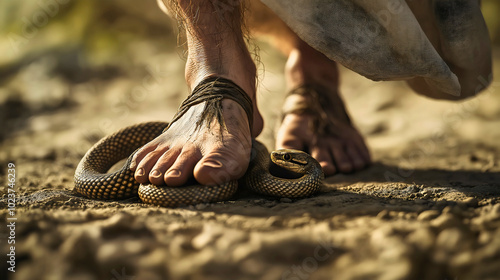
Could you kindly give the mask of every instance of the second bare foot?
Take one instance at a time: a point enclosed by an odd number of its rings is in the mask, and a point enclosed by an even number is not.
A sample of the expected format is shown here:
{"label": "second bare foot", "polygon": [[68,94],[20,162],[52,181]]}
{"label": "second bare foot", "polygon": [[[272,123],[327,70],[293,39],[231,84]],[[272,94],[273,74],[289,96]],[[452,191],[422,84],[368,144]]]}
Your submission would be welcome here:
{"label": "second bare foot", "polygon": [[320,163],[327,177],[339,172],[346,173],[362,169],[371,162],[370,154],[362,136],[351,122],[342,100],[338,93],[339,81],[336,63],[327,58],[322,54],[304,43],[299,47],[290,53],[285,72],[289,88],[297,90],[287,97],[284,107],[284,118],[278,131],[276,143],[276,148],[290,148],[308,151]]}

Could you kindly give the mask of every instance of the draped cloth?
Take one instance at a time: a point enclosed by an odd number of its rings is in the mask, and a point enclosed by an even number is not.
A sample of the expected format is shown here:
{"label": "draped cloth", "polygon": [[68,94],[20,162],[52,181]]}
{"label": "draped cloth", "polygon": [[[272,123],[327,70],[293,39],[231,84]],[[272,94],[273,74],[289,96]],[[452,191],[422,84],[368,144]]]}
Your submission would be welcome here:
{"label": "draped cloth", "polygon": [[293,30],[307,43],[331,59],[360,74],[373,80],[400,80],[421,77],[430,85],[454,96],[459,96],[461,89],[457,76],[453,73],[428,39],[412,11],[405,1],[401,0],[260,0],[272,10]]}

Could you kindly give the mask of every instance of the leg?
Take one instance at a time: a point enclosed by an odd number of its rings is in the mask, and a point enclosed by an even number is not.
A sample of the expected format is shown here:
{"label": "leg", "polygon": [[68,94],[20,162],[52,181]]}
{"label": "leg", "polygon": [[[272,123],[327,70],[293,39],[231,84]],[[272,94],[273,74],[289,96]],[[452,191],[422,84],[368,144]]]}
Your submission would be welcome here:
{"label": "leg", "polygon": [[[243,175],[249,163],[251,147],[251,137],[260,133],[263,124],[262,119],[255,105],[255,82],[256,68],[246,47],[241,28],[241,7],[232,1],[179,0],[175,3],[164,0],[167,7],[175,7],[174,13],[182,22],[186,32],[188,56],[186,66],[186,80],[189,88],[193,89],[205,78],[215,76],[230,79],[247,93],[252,101],[254,108],[252,135],[246,113],[238,103],[228,99],[222,101],[223,116],[226,126],[222,128],[216,120],[211,121],[211,128],[204,126],[197,127],[196,123],[200,118],[204,109],[203,103],[191,107],[187,113],[171,125],[169,129],[157,138],[143,147],[135,154],[131,167],[135,172],[135,177],[138,182],[145,183],[149,182],[159,185],[165,183],[171,186],[183,185],[192,175],[200,184],[216,184],[231,180],[237,179]],[[217,5],[222,3],[231,8],[221,13]]]}
{"label": "leg", "polygon": [[[278,48],[288,56],[285,73],[289,90],[310,85],[321,89],[316,93],[325,96],[319,97],[323,102],[308,94],[293,94],[287,97],[284,109],[311,104],[323,103],[328,121],[323,133],[314,128],[315,116],[306,111],[301,112],[291,111],[285,115],[277,136],[276,148],[290,148],[304,150],[308,150],[311,155],[319,161],[323,168],[326,175],[332,175],[338,172],[349,172],[361,169],[370,163],[370,155],[362,137],[350,121],[344,105],[339,93],[339,82],[338,71],[336,63],[311,47],[303,41],[290,29],[270,10],[259,2],[253,1],[250,11],[249,25],[254,32],[269,36]],[[312,107],[309,111],[315,111]]]}
{"label": "leg", "polygon": [[461,87],[461,96],[453,96],[442,92],[426,83],[423,78],[416,78],[406,82],[418,93],[432,98],[445,99],[461,99],[473,96],[488,86],[492,76],[491,46],[487,29],[481,13],[478,0],[461,0],[451,1],[447,0],[415,1],[406,0],[408,4],[431,43],[448,65],[453,73],[457,74]]}

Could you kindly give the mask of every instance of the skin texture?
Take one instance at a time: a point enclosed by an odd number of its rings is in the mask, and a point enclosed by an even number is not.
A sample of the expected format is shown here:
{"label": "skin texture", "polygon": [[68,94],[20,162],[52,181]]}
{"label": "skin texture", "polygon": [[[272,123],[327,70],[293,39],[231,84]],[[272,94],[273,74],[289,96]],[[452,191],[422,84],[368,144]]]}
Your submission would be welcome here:
{"label": "skin texture", "polygon": [[[280,19],[268,8],[258,1],[252,1],[249,24],[256,35],[267,36],[275,46],[281,50],[288,58],[285,68],[285,74],[288,90],[308,84],[321,86],[327,90],[321,94],[329,95],[328,101],[331,114],[334,120],[330,125],[336,134],[318,135],[311,124],[313,117],[309,114],[286,114],[277,134],[276,148],[306,150],[320,163],[326,176],[330,176],[338,172],[346,173],[363,169],[371,162],[370,154],[364,141],[357,129],[345,119],[346,110],[339,92],[339,77],[337,64],[318,51],[311,47],[301,39]],[[287,98],[286,102],[289,107],[304,101],[307,97],[292,95]]]}
{"label": "skin texture", "polygon": [[[288,57],[285,74],[288,90],[307,85],[314,85],[324,89],[318,93],[326,96],[329,133],[319,134],[313,127],[314,114],[310,112],[294,112],[286,114],[277,134],[276,148],[306,150],[320,162],[326,176],[341,172],[347,173],[362,169],[371,163],[370,153],[361,135],[351,122],[339,92],[339,78],[337,64],[331,58],[346,55],[341,48],[338,54],[318,51],[321,47],[317,40],[329,36],[333,33],[321,33],[306,42],[300,38],[308,38],[307,33],[319,33],[308,24],[319,26],[318,17],[308,17],[309,22],[289,20],[295,16],[314,15],[310,1],[300,1],[264,0],[273,10],[256,0],[244,1],[243,8],[239,1],[169,0],[158,0],[162,9],[179,20],[184,28],[187,41],[186,81],[190,91],[206,77],[213,76],[228,78],[241,87],[254,102],[254,125],[250,130],[244,110],[232,100],[223,100],[223,115],[228,128],[224,130],[214,121],[210,130],[204,127],[195,130],[195,121],[203,111],[203,106],[195,106],[166,132],[142,148],[134,157],[131,167],[138,182],[180,186],[192,176],[202,184],[216,184],[240,178],[247,168],[250,156],[251,138],[256,136],[262,131],[263,121],[256,105],[255,93],[256,68],[245,43],[245,31],[249,30],[254,35],[265,36]],[[385,78],[405,79],[416,92],[433,98],[457,100],[474,95],[488,84],[478,87],[477,76],[485,77],[488,82],[491,72],[491,53],[488,36],[476,0],[458,1],[470,8],[444,7],[451,1],[437,0],[407,2],[403,15],[416,17],[409,28],[422,38],[416,46],[423,46],[426,54],[433,59],[439,58],[434,75],[410,76],[407,69],[384,67],[388,70],[402,70]],[[389,49],[395,46],[405,46],[394,39],[406,33],[393,26],[387,26],[389,36],[379,36],[376,43]],[[457,43],[454,21],[460,18],[472,18],[471,25],[458,32],[458,39],[472,37],[477,43],[470,47]],[[310,96],[290,95],[285,102],[287,106],[315,102]],[[345,61],[361,62],[360,71],[363,75],[363,62],[368,70],[365,57],[350,53]],[[356,1],[340,2],[367,5],[385,5],[383,1]],[[370,54],[380,56],[384,60],[397,62],[402,60],[382,52]],[[418,57],[418,53],[404,52],[409,58]],[[297,5],[311,5],[304,8],[291,6],[291,2]],[[428,71],[419,67],[417,73]],[[449,14],[443,11],[451,10],[456,12]],[[364,14],[369,19],[374,15]],[[376,73],[380,78],[383,73]],[[334,9],[339,14],[343,13]]]}
{"label": "skin texture", "polygon": [[[245,110],[232,100],[223,100],[223,114],[227,129],[222,129],[218,123],[213,122],[209,130],[205,125],[196,131],[194,119],[198,119],[203,109],[203,104],[193,107],[167,131],[138,151],[133,159],[131,169],[135,171],[135,177],[138,182],[179,186],[185,183],[192,175],[201,184],[217,184],[239,178],[244,174],[249,162],[251,146],[251,137],[259,134],[263,124],[260,114],[254,105],[254,126],[251,134]],[[179,1],[177,12],[184,24],[186,31],[188,54],[186,65],[186,81],[191,90],[203,79],[210,76],[217,76],[230,79],[242,88],[255,103],[255,66],[247,49],[242,47],[244,42],[239,22],[240,10],[236,8],[217,17],[212,16],[217,12],[214,6],[203,1],[192,1],[199,8],[193,11],[191,1]]]}

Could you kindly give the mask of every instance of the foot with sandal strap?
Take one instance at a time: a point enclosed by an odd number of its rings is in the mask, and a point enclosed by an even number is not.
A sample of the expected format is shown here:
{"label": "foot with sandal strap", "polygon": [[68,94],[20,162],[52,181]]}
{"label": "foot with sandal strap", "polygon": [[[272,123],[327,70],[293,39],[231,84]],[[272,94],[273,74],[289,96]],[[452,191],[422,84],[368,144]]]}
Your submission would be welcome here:
{"label": "foot with sandal strap", "polygon": [[339,92],[339,76],[336,63],[332,61],[302,41],[296,41],[300,42],[290,50],[285,71],[289,91],[284,103],[282,111],[282,122],[278,130],[276,148],[282,148],[303,150],[309,153],[320,163],[326,176],[330,176],[337,173],[348,173],[360,170],[369,165],[371,160],[369,151],[361,135],[352,123]]}
{"label": "foot with sandal strap", "polygon": [[238,7],[218,18],[213,16],[215,11],[210,2],[200,1],[183,1],[165,3],[174,6],[175,13],[186,29],[188,53],[186,68],[186,81],[192,93],[184,103],[166,131],[154,140],[143,147],[136,153],[131,163],[131,169],[135,171],[135,179],[141,183],[151,183],[158,185],[181,186],[193,177],[202,185],[215,185],[238,179],[243,176],[249,164],[252,145],[251,139],[259,134],[263,125],[263,120],[256,106],[255,91],[256,67],[246,47],[241,28],[241,12]]}

